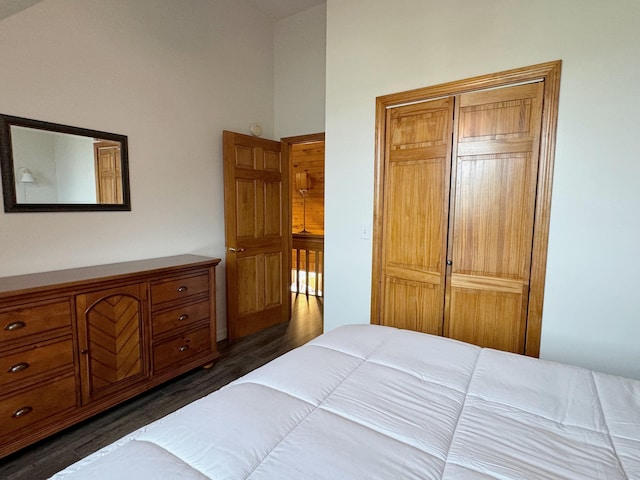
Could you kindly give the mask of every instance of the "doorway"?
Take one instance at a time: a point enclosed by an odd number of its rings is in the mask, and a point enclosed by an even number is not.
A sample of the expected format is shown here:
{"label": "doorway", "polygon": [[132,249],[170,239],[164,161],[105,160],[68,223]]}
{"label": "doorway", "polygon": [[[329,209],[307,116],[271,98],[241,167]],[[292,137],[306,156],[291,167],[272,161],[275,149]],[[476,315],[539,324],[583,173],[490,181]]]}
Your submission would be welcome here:
{"label": "doorway", "polygon": [[[303,322],[304,329],[317,334],[322,333],[322,299],[318,295],[323,282],[324,194],[324,133],[285,138],[275,141],[224,130],[223,134],[224,168],[227,316],[228,333],[230,341],[291,320],[293,328],[301,316],[312,319]],[[320,198],[321,219],[319,225],[308,223],[313,233],[301,233],[302,241],[318,240],[320,245],[304,246],[296,256],[297,279],[301,278],[300,271],[304,271],[305,284],[303,296],[301,287],[297,287],[295,293],[291,293],[292,261],[292,239],[293,233],[291,209],[292,198],[291,189],[296,186],[290,174],[293,153],[297,156],[317,158],[320,151],[322,168],[318,169],[310,163],[304,177],[298,176],[298,194],[304,194],[303,205],[305,209],[310,192],[313,200]],[[307,219],[303,211],[303,231]],[[315,282],[308,282],[312,276]]]}
{"label": "doorway", "polygon": [[325,133],[314,134],[283,138],[282,142],[287,145],[290,177],[290,229],[292,249],[290,259],[292,312],[291,321],[295,328],[317,330],[321,333],[323,325],[324,265],[324,193]]}

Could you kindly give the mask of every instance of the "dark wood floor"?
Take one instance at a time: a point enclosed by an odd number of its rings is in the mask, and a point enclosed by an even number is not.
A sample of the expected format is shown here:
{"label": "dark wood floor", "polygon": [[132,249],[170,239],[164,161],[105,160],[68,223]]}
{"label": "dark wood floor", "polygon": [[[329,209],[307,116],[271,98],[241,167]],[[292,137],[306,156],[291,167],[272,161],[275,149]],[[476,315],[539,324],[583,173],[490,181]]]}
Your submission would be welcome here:
{"label": "dark wood floor", "polygon": [[241,376],[290,350],[299,346],[316,337],[322,332],[323,316],[322,299],[300,295],[294,300],[291,321],[242,339],[231,345],[221,342],[220,347],[223,355],[212,369],[197,369],[103,413],[12,455],[0,460],[0,480],[36,480],[45,479],[69,465],[138,428],[164,416],[187,404],[212,392]]}

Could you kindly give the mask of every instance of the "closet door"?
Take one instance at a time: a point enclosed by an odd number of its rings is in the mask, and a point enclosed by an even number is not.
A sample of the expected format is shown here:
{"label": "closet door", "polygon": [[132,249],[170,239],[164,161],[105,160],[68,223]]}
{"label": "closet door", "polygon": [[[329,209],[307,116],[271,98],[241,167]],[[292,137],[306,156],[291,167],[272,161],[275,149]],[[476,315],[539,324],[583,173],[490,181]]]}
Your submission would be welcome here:
{"label": "closet door", "polygon": [[387,133],[384,172],[384,209],[381,269],[380,324],[435,334],[442,335],[449,191],[453,106],[453,97],[386,110]]}
{"label": "closet door", "polygon": [[456,104],[452,181],[452,199],[448,254],[450,274],[446,288],[444,335],[478,345],[524,354],[531,264],[543,90],[543,82],[529,84],[459,95]]}
{"label": "closet door", "polygon": [[371,322],[446,336],[479,345],[535,356],[539,353],[560,77],[561,61],[555,61],[383,96],[376,99],[376,149],[372,278]]}

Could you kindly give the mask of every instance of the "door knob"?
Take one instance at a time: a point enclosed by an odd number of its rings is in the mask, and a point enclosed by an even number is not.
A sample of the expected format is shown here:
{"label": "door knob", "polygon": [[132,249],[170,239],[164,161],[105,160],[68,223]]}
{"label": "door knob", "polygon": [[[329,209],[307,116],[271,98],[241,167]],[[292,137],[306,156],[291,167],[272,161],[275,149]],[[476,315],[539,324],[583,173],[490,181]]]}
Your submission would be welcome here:
{"label": "door knob", "polygon": [[446,263],[449,267],[450,266],[452,265],[452,260],[447,260]]}
{"label": "door knob", "polygon": [[237,248],[230,247],[232,248],[228,248],[228,251],[234,253],[238,253],[243,252],[246,250],[243,248]]}

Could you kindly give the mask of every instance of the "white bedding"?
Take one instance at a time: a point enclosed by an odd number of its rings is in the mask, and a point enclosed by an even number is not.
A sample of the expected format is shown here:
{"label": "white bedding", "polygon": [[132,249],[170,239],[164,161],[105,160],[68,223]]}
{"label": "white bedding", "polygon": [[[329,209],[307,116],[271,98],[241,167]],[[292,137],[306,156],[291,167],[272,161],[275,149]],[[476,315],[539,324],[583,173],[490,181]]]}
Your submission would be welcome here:
{"label": "white bedding", "polygon": [[252,372],[212,394],[121,439],[55,475],[56,479],[331,479],[640,479],[640,382],[466,344],[443,338],[380,326],[356,325],[338,328]]}

